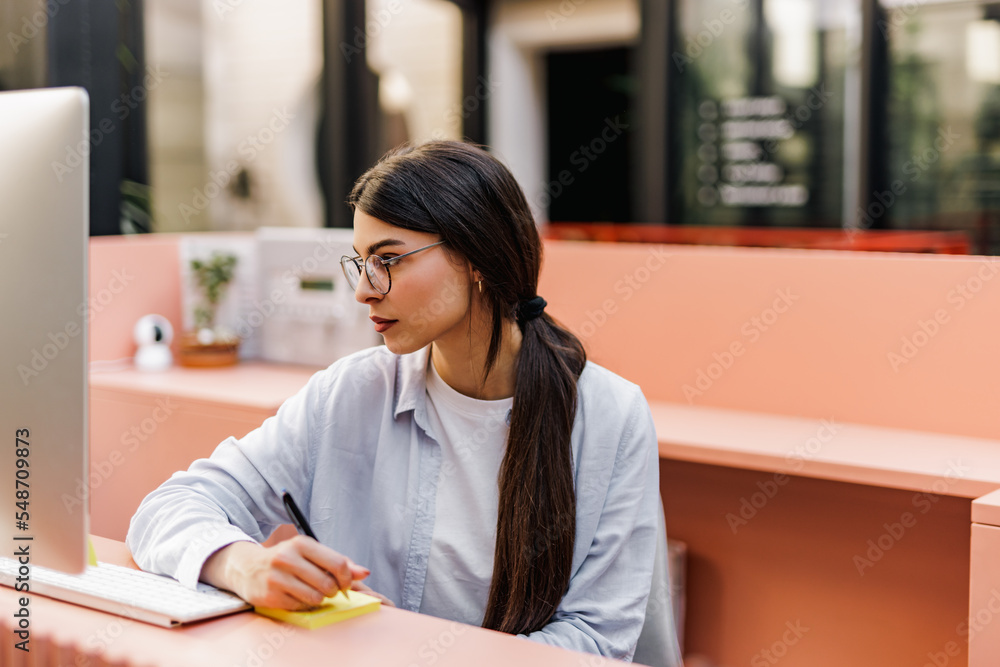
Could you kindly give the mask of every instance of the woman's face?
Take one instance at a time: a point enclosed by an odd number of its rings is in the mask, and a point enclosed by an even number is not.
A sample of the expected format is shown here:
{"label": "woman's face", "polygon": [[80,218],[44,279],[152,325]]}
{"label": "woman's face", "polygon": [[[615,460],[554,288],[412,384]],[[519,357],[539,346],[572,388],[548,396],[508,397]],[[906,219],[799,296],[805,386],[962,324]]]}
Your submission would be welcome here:
{"label": "woman's face", "polygon": [[[437,246],[404,258],[389,267],[391,286],[388,295],[381,295],[372,286],[363,271],[354,296],[361,303],[369,306],[369,314],[377,331],[382,334],[386,347],[397,355],[419,350],[433,341],[445,342],[451,338],[467,340],[472,313],[470,289],[474,286],[473,273],[467,262],[451,255],[444,246]],[[390,225],[355,208],[354,221],[353,248],[362,261],[374,253],[388,259],[437,242],[440,238],[433,234],[408,230]]]}

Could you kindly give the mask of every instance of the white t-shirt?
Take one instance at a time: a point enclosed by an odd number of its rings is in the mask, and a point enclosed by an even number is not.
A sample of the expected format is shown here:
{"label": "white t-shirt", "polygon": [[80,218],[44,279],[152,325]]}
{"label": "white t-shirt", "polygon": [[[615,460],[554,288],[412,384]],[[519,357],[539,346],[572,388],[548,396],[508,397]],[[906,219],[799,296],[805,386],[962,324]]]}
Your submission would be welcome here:
{"label": "white t-shirt", "polygon": [[[442,460],[436,499],[435,521],[420,612],[473,625],[481,625],[492,579],[498,507],[498,475],[505,451],[508,431],[508,415],[513,403],[513,397],[497,400],[480,400],[461,394],[442,380],[431,361],[428,366],[426,387],[429,424],[438,437],[442,450]],[[456,610],[466,610],[463,618],[455,618]]]}

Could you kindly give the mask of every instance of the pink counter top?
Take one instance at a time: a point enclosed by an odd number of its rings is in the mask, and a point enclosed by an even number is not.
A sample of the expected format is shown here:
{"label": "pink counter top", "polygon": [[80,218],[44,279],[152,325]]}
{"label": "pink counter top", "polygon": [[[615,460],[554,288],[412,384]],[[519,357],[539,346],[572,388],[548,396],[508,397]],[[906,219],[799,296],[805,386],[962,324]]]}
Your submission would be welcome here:
{"label": "pink counter top", "polygon": [[143,372],[131,368],[120,371],[91,371],[89,379],[91,388],[157,395],[169,395],[179,398],[219,404],[228,404],[274,411],[289,397],[298,391],[319,368],[314,367],[253,361],[246,361],[232,366],[216,368],[188,368],[176,366],[162,372]]}
{"label": "pink counter top", "polygon": [[[822,420],[654,401],[650,404],[658,436],[660,457],[664,458],[901,489],[928,492],[959,497],[976,498],[1000,488],[1000,440],[847,423],[832,419]],[[1000,524],[1000,495],[996,495],[997,524]]]}

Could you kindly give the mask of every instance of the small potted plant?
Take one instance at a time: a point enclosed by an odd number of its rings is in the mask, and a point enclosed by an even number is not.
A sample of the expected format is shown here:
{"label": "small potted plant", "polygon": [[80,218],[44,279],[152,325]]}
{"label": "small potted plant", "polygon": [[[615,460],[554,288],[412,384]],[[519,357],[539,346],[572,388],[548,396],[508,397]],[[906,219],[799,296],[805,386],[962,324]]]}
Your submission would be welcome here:
{"label": "small potted plant", "polygon": [[183,333],[180,342],[180,364],[187,366],[219,366],[235,364],[238,360],[239,337],[215,324],[218,307],[233,277],[237,259],[235,255],[216,252],[207,260],[191,259],[190,267],[194,281],[200,291],[201,301],[194,309],[194,330]]}

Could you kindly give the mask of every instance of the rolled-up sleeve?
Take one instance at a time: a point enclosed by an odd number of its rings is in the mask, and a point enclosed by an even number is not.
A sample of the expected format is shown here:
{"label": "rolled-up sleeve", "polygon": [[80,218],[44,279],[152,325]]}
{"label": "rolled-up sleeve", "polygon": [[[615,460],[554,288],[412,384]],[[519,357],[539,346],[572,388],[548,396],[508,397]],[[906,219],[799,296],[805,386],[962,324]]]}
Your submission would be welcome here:
{"label": "rolled-up sleeve", "polygon": [[303,388],[281,406],[276,414],[241,439],[229,438],[221,443],[209,458],[196,460],[187,471],[177,472],[143,500],[131,521],[126,542],[137,564],[145,570],[174,577],[189,587],[196,586],[204,561],[218,549],[237,541],[264,541],[278,525],[287,522],[279,493],[282,487],[303,498],[308,497],[315,441],[322,431],[322,414],[328,391],[327,375],[333,368],[313,376]]}
{"label": "rolled-up sleeve", "polygon": [[[650,590],[657,535],[657,505],[659,501],[659,473],[656,435],[648,405],[641,393],[636,390],[614,459],[614,464],[595,533],[588,552],[570,581],[569,589],[549,623],[539,631],[523,636],[535,641],[613,658],[630,661],[643,625],[647,600]],[[579,498],[578,503],[595,500]]]}

